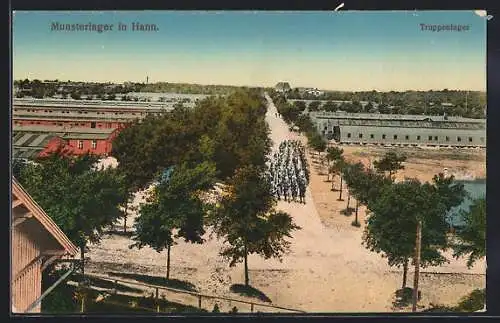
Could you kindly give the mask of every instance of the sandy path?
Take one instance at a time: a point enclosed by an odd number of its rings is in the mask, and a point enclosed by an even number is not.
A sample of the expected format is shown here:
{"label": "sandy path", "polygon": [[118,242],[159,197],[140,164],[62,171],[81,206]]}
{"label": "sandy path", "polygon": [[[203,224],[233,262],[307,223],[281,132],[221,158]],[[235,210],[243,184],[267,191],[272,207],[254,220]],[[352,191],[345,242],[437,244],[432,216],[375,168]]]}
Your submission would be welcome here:
{"label": "sandy path", "polygon": [[[331,183],[324,183],[324,176],[318,176],[311,166],[311,182],[306,193],[306,204],[278,202],[278,208],[290,214],[302,230],[294,231],[290,253],[284,256],[282,263],[275,259],[266,260],[256,255],[249,255],[250,284],[264,293],[277,305],[313,312],[381,312],[390,311],[394,292],[401,285],[401,274],[388,266],[386,260],[361,245],[362,228],[355,228],[350,225],[352,219],[339,215],[333,217],[333,225],[325,225],[325,208],[320,205],[332,205],[332,197],[337,198],[338,192],[328,192],[318,189],[320,185],[327,185],[329,190]],[[171,278],[190,281],[203,293],[242,298],[229,291],[229,285],[244,282],[243,264],[239,264],[232,269],[218,254],[224,244],[206,232],[204,245],[194,245],[179,241],[172,249]],[[165,275],[166,251],[158,253],[148,247],[140,250],[127,248],[133,242],[125,236],[105,236],[99,245],[93,246],[88,254],[91,260],[88,271],[99,272],[115,270],[160,276]],[[446,275],[423,275],[421,284],[423,292],[422,304],[435,303],[456,303],[460,297],[474,289],[484,287],[484,276],[453,276],[452,280]],[[271,136],[275,150],[280,142],[287,139],[298,139],[296,134],[290,133],[284,121],[276,116],[276,109],[271,101],[266,117],[271,129]],[[463,262],[452,262],[448,267],[432,268],[423,271],[460,272],[475,272],[484,273],[484,267],[479,266],[471,271],[466,269]],[[248,310],[243,305],[218,303],[227,309],[235,305],[242,311]],[[335,212],[346,206],[339,201],[329,213]],[[140,192],[133,203],[138,205],[142,198]],[[132,227],[135,214],[131,214],[128,224]],[[408,281],[410,286],[413,278],[409,273]],[[363,213],[359,215],[362,223]]]}

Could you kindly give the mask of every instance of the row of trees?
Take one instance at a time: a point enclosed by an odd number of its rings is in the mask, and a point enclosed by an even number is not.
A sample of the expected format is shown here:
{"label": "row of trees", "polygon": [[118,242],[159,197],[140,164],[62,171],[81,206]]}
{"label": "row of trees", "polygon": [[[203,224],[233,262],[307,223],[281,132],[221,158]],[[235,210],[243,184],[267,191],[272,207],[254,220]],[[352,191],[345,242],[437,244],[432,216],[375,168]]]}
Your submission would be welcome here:
{"label": "row of trees", "polygon": [[[363,243],[369,250],[379,253],[386,257],[390,266],[403,267],[402,289],[406,288],[408,267],[410,263],[417,267],[438,266],[448,261],[442,252],[452,248],[454,257],[468,256],[467,266],[472,266],[475,261],[485,256],[485,225],[486,215],[484,198],[475,200],[469,211],[461,214],[467,224],[463,228],[459,228],[453,236],[449,235],[450,223],[448,217],[451,210],[461,204],[468,195],[462,184],[455,182],[453,177],[446,177],[442,174],[435,175],[432,182],[421,183],[418,179],[408,179],[395,183],[394,174],[404,167],[405,156],[390,151],[382,158],[374,163],[374,169],[368,169],[361,163],[347,163],[343,157],[341,149],[334,147],[328,149],[327,158],[333,160],[332,171],[338,175],[347,183],[349,195],[356,197],[356,219],[352,225],[359,224],[357,218],[358,204],[366,206],[368,214],[367,224],[364,230]],[[416,252],[417,241],[419,245],[419,253]]]}
{"label": "row of trees", "polygon": [[[462,211],[461,215],[467,224],[450,236],[448,217],[451,210],[461,204],[468,195],[462,184],[455,181],[453,177],[446,177],[442,174],[435,175],[432,182],[421,183],[418,179],[407,179],[395,183],[395,174],[403,168],[407,157],[390,150],[382,159],[373,162],[373,167],[366,168],[362,163],[347,162],[340,147],[328,147],[321,138],[309,132],[310,128],[307,122],[301,127],[309,139],[309,147],[319,155],[326,150],[326,158],[328,169],[327,177],[332,176],[332,191],[334,176],[340,176],[339,200],[342,200],[342,186],[344,180],[348,187],[348,198],[346,210],[350,209],[349,204],[351,194],[356,200],[356,218],[352,225],[359,226],[357,217],[359,204],[367,208],[367,220],[363,236],[363,243],[365,247],[386,257],[390,266],[403,267],[403,290],[406,286],[408,267],[410,263],[418,268],[443,264],[448,261],[442,252],[452,248],[454,257],[468,256],[468,267],[485,256],[485,224],[486,216],[484,199],[476,199],[468,212]],[[287,113],[287,122],[297,124],[300,119]],[[285,103],[278,98],[278,107],[285,107],[282,111],[287,112]],[[418,269],[415,282],[418,288]],[[419,252],[416,251],[417,241],[419,246]]]}
{"label": "row of trees", "polygon": [[392,106],[383,103],[381,104],[369,102],[365,103],[361,103],[360,101],[344,102],[338,103],[340,102],[328,101],[324,102],[317,100],[312,101],[308,103],[299,100],[292,103],[296,108],[298,110],[302,112],[307,108],[308,112],[320,111],[331,112],[342,111],[350,113],[371,113],[394,114],[430,115],[441,115],[445,114],[449,116],[458,116],[474,118],[484,118],[484,111],[482,107],[466,106],[462,105],[452,106],[443,106],[439,104],[424,104],[416,106]]}
{"label": "row of trees", "polygon": [[[325,111],[329,112],[342,111],[353,113],[370,113],[399,114],[436,115],[442,115],[445,113],[450,116],[457,116],[475,118],[485,118],[486,96],[484,92],[475,92],[455,91],[441,92],[431,91],[429,92],[394,92],[394,94],[381,93],[377,92],[375,98],[371,95],[365,96],[356,95],[356,92],[346,96],[340,96],[331,98],[331,96],[310,98],[288,94],[286,95],[286,99],[298,99],[298,101],[293,101],[291,109],[301,112],[307,108],[308,111]],[[274,98],[280,94],[274,92]],[[446,105],[441,105],[448,102],[452,106]],[[302,100],[313,100],[308,103]],[[334,102],[334,100],[343,101],[347,102]],[[447,95],[440,95],[437,93],[443,93]],[[448,97],[450,100],[443,99]]]}
{"label": "row of trees", "polygon": [[[116,169],[96,170],[97,157],[90,155],[71,157],[62,151],[58,151],[33,163],[15,164],[14,175],[34,198],[47,212],[75,244],[81,247],[83,268],[87,243],[98,243],[104,230],[126,214],[126,210],[135,192],[146,187],[153,182],[157,183],[146,203],[140,206],[131,248],[149,246],[160,252],[167,249],[167,278],[170,278],[170,251],[178,237],[193,243],[204,243],[205,228],[209,227],[230,246],[220,252],[233,266],[240,261],[245,261],[245,285],[249,284],[247,256],[253,252],[267,257],[280,257],[290,246],[285,238],[298,228],[292,221],[289,215],[275,210],[276,199],[271,195],[271,183],[266,176],[266,163],[271,144],[268,134],[269,130],[264,118],[266,110],[265,101],[260,92],[253,90],[240,90],[224,98],[211,97],[199,102],[193,110],[179,106],[171,112],[157,117],[149,117],[123,130],[115,140],[112,154],[118,159],[119,165]],[[215,194],[213,188],[218,181],[224,187],[221,193]]]}
{"label": "row of trees", "polygon": [[[483,109],[486,105],[486,92],[475,91],[451,90],[446,89],[439,91],[410,91],[398,92],[392,91],[388,92],[368,91],[355,92],[325,91],[321,96],[316,96],[311,94],[303,93],[296,88],[286,94],[288,99],[305,100],[318,100],[359,102],[362,101],[370,102],[387,106],[394,106],[400,109],[407,109],[414,110],[421,113],[425,110],[432,109],[439,106],[443,103],[449,103],[454,107],[448,111],[448,114],[453,114],[462,115],[477,112],[482,116]],[[464,111],[466,107],[468,111]]]}

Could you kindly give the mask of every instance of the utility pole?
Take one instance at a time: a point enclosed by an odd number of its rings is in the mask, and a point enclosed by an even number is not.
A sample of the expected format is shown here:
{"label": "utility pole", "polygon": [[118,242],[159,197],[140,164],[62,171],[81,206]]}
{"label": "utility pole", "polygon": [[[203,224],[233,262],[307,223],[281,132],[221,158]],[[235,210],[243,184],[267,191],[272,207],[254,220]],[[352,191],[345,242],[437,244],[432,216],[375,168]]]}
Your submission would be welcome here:
{"label": "utility pole", "polygon": [[413,293],[413,301],[412,312],[416,312],[417,308],[418,296],[419,271],[420,266],[421,248],[421,228],[422,224],[421,220],[418,220],[417,227],[416,237],[415,260],[414,280]]}

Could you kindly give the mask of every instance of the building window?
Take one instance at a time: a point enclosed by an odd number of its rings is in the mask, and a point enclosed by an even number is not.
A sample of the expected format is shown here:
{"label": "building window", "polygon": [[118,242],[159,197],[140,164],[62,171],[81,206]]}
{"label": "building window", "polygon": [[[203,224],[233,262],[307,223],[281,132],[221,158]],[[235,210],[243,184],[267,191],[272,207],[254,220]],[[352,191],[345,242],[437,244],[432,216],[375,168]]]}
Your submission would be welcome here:
{"label": "building window", "polygon": [[430,141],[432,141],[432,136],[429,136],[428,139]]}
{"label": "building window", "polygon": [[92,144],[90,145],[92,145],[92,149],[96,149],[97,147],[97,141],[96,140],[92,140]]}
{"label": "building window", "polygon": [[384,133],[382,136],[382,139],[386,139],[386,135]]}
{"label": "building window", "polygon": [[83,142],[84,141],[80,140],[78,142],[78,149],[83,149]]}
{"label": "building window", "polygon": [[434,139],[436,141],[438,141],[438,136],[435,136]]}
{"label": "building window", "polygon": [[370,138],[373,139],[374,139],[374,134],[370,134]]}
{"label": "building window", "polygon": [[409,135],[406,135],[405,138],[407,140],[409,140]]}
{"label": "building window", "polygon": [[461,141],[461,137],[457,137],[457,141],[460,142]]}
{"label": "building window", "polygon": [[397,135],[395,135],[393,137],[395,141],[397,139]]}
{"label": "building window", "polygon": [[363,138],[363,134],[361,132],[359,135],[359,138]]}
{"label": "building window", "polygon": [[447,141],[449,141],[449,136],[446,136],[445,139]]}
{"label": "building window", "polygon": [[421,138],[421,136],[419,134],[417,137],[417,140],[420,140]]}
{"label": "building window", "polygon": [[471,137],[469,137],[469,142],[472,142],[473,140],[473,138]]}
{"label": "building window", "polygon": [[348,133],[347,136],[347,138],[351,138],[351,133]]}
{"label": "building window", "polygon": [[91,128],[96,128],[96,122],[91,122]]}

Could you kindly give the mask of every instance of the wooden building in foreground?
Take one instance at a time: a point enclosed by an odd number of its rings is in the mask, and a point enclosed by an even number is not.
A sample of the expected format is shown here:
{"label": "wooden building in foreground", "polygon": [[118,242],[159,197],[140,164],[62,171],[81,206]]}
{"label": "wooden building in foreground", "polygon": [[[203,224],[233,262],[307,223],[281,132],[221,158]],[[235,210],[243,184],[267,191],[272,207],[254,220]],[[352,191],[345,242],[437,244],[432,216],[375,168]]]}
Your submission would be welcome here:
{"label": "wooden building in foreground", "polygon": [[[50,264],[59,259],[67,256],[74,257],[78,251],[76,247],[54,222],[28,194],[13,177],[12,184],[11,242],[11,297],[12,313],[23,313],[42,296],[42,273]],[[38,305],[29,312],[32,313],[40,312],[42,306]]]}

